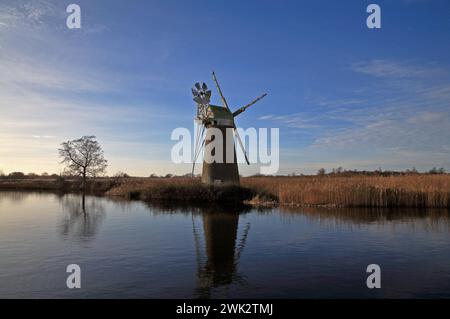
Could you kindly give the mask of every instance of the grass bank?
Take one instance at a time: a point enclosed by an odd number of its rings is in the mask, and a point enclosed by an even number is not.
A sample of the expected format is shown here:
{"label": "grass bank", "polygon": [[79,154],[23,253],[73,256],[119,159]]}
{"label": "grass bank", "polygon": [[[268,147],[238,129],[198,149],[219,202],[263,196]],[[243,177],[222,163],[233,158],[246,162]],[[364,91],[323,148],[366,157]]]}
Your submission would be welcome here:
{"label": "grass bank", "polygon": [[243,202],[253,199],[256,195],[253,190],[246,187],[238,186],[225,186],[215,187],[202,184],[199,179],[183,178],[172,178],[168,179],[156,178],[144,178],[140,179],[128,178],[123,180],[116,186],[111,189],[105,194],[111,196],[118,196],[125,197],[129,199],[138,199],[146,201],[162,200],[211,203]]}

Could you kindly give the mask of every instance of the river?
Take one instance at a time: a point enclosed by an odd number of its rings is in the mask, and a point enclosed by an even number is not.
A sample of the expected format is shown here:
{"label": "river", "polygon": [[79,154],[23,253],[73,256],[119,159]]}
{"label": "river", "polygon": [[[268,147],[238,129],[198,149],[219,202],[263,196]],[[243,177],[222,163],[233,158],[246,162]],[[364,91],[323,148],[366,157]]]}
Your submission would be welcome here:
{"label": "river", "polygon": [[[61,195],[45,193],[11,192],[0,192],[0,298],[313,298],[450,298],[450,215],[448,210],[376,209],[330,209],[282,208],[264,209],[211,207],[195,208],[186,206],[160,205],[87,196],[84,205],[81,196],[72,194]],[[81,270],[81,289],[68,289],[66,267],[71,264],[78,264]],[[369,289],[365,283],[369,274],[365,271],[369,264],[378,264],[381,270],[381,288]]]}

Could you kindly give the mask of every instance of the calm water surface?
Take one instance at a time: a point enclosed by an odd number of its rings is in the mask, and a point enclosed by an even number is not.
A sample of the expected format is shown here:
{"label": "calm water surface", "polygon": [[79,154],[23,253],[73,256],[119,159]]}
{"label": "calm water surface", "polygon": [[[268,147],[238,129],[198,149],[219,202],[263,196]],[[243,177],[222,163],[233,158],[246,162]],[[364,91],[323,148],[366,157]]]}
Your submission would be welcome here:
{"label": "calm water surface", "polygon": [[[343,209],[337,210],[303,209],[244,210],[217,208],[189,208],[153,206],[140,202],[115,201],[105,198],[87,197],[83,211],[81,196],[10,192],[0,192],[0,298],[131,298],[185,298],[200,297],[233,298],[249,297],[254,298],[339,298],[344,297],[383,298],[413,298],[450,297],[450,220],[448,211]],[[382,272],[382,289],[369,290],[366,286],[366,266],[373,263],[380,264]],[[79,264],[82,270],[82,289],[68,289],[66,285],[66,267],[70,264]]]}

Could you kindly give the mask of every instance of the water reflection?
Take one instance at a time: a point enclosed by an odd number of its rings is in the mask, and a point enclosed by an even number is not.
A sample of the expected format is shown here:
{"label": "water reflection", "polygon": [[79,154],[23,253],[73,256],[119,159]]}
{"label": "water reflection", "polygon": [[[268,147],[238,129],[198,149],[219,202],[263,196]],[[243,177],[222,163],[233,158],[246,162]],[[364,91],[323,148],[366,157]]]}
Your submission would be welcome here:
{"label": "water reflection", "polygon": [[281,207],[280,212],[287,218],[307,217],[310,220],[319,222],[322,225],[327,225],[331,227],[350,226],[359,226],[371,224],[375,224],[385,227],[393,226],[401,224],[413,231],[419,229],[426,231],[437,231],[444,230],[448,231],[450,227],[450,209],[432,208],[365,208],[361,207],[347,208],[309,208]]}
{"label": "water reflection", "polygon": [[25,202],[30,198],[39,196],[44,197],[49,196],[49,194],[47,193],[38,193],[30,191],[29,192],[21,191],[20,192],[14,191],[0,191],[0,203],[5,202],[5,204],[13,205],[17,205],[21,204]]}
{"label": "water reflection", "polygon": [[65,195],[60,198],[61,205],[63,210],[63,216],[59,224],[60,234],[66,238],[71,236],[84,241],[89,241],[97,234],[99,227],[105,217],[105,208],[102,201],[94,197],[88,197],[77,195]]}
{"label": "water reflection", "polygon": [[239,217],[239,211],[231,209],[230,210],[216,209],[204,209],[202,215],[204,242],[204,256],[202,256],[201,242],[199,232],[192,218],[194,239],[195,239],[197,263],[197,287],[193,296],[200,298],[210,298],[212,289],[223,287],[226,289],[222,292],[226,295],[220,297],[226,297],[228,287],[233,283],[245,284],[244,277],[238,274],[237,269],[239,258],[245,246],[246,241],[250,228],[250,223],[246,223],[242,236],[237,245],[236,244],[238,231]]}

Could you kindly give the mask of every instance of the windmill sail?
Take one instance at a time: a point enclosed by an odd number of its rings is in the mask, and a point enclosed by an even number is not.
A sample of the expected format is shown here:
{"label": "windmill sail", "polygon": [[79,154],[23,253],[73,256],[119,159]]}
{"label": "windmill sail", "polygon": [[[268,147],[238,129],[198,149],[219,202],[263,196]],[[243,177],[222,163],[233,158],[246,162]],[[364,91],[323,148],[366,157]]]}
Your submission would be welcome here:
{"label": "windmill sail", "polygon": [[263,94],[251,102],[235,111],[234,113],[233,111],[233,117],[235,117],[243,112],[248,108],[256,103],[260,100],[267,96],[267,93],[265,93]]}
{"label": "windmill sail", "polygon": [[227,107],[225,108],[230,109],[226,100],[222,92],[219,84],[216,77],[215,72],[212,72],[213,79],[215,83],[220,96],[224,107]]}

